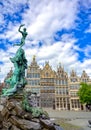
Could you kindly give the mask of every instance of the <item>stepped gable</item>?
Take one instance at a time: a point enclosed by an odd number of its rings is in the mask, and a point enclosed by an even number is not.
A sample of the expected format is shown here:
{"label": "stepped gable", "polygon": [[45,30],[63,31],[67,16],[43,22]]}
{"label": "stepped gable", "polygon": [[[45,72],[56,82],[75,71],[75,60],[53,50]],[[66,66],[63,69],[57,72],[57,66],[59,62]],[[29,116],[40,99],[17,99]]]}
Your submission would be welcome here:
{"label": "stepped gable", "polygon": [[39,72],[40,74],[40,70],[41,70],[38,64],[37,63],[35,56],[34,54],[31,64],[28,66],[27,73],[27,75],[31,73],[33,73],[33,69],[37,70],[36,71],[36,73]]}
{"label": "stepped gable", "polygon": [[89,82],[90,81],[89,77],[86,72],[84,69],[80,78],[81,82]]}
{"label": "stepped gable", "polygon": [[63,67],[62,67],[60,63],[59,66],[57,69],[57,78],[65,79],[63,78],[68,79],[68,75],[67,72],[65,72]]}
{"label": "stepped gable", "polygon": [[56,73],[53,69],[52,71],[52,68],[49,64],[49,62],[45,62],[45,65],[41,71],[41,78],[55,78],[56,77]]}
{"label": "stepped gable", "polygon": [[72,70],[70,74],[70,81],[73,82],[78,82],[79,80],[79,78],[74,70]]}

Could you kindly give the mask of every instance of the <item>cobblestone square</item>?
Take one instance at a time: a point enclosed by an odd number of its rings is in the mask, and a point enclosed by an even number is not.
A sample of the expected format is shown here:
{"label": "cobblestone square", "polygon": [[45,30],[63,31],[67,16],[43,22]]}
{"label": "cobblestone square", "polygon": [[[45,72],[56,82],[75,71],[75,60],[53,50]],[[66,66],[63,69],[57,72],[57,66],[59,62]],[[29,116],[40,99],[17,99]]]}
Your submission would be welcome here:
{"label": "cobblestone square", "polygon": [[91,130],[91,128],[88,127],[88,120],[91,120],[91,112],[77,111],[61,111],[49,109],[50,108],[46,109],[44,107],[44,110],[46,110],[51,118],[54,119],[59,119],[57,118],[62,119],[63,119],[68,123],[73,124],[73,125],[82,127],[84,130]]}

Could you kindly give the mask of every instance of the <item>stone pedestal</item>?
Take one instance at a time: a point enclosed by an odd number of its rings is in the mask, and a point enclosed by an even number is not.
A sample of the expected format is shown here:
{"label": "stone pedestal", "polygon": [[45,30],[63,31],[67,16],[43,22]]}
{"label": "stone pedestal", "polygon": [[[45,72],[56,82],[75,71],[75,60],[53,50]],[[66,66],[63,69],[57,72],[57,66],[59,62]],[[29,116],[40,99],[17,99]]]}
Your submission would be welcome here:
{"label": "stone pedestal", "polygon": [[47,118],[46,119],[44,115],[40,115],[42,116],[36,118],[34,117],[33,116],[31,112],[28,112],[24,110],[22,106],[23,94],[19,93],[21,94],[15,94],[14,96],[3,98],[3,103],[2,101],[3,108],[0,113],[0,130],[62,130],[61,127],[57,129],[57,127],[55,127],[55,125],[50,121],[49,117]]}

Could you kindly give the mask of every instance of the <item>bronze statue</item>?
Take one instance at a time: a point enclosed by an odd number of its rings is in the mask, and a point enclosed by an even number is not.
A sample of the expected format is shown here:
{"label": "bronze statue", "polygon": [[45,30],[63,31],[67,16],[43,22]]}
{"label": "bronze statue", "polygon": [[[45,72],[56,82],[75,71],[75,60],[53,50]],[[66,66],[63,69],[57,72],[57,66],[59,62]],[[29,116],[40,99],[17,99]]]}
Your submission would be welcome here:
{"label": "bronze statue", "polygon": [[14,44],[20,46],[20,47],[17,51],[14,57],[9,59],[11,60],[11,61],[14,65],[14,70],[13,74],[10,78],[6,80],[6,84],[7,83],[9,84],[9,88],[8,89],[4,89],[2,90],[3,96],[8,96],[12,95],[18,91],[19,89],[24,87],[26,83],[25,74],[25,69],[27,69],[27,58],[26,60],[24,49],[23,51],[22,47],[25,43],[25,39],[27,35],[26,29],[24,27],[23,31],[20,30],[22,26],[23,26],[25,25],[20,25],[19,30],[20,33],[21,31],[22,35],[22,36],[20,44]]}
{"label": "bronze statue", "polygon": [[21,31],[21,27],[25,26],[24,25],[23,23],[22,26],[21,24],[18,30],[22,35],[21,41],[20,44],[14,44],[14,46],[18,46],[22,47],[25,43],[25,40],[28,34],[26,31],[26,28],[23,28],[23,31]]}

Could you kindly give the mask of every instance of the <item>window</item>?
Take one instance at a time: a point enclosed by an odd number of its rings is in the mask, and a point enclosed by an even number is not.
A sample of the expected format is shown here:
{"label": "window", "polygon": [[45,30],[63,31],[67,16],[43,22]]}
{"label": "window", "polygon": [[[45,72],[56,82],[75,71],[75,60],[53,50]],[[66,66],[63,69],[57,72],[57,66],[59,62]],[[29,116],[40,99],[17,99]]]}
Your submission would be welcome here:
{"label": "window", "polygon": [[71,84],[70,89],[79,89],[80,85],[78,84],[74,85],[72,85]]}
{"label": "window", "polygon": [[32,86],[39,85],[40,84],[40,80],[28,80],[28,84]]}
{"label": "window", "polygon": [[64,85],[64,80],[62,80],[62,85]]}
{"label": "window", "polygon": [[46,77],[48,77],[48,71],[46,74]]}
{"label": "window", "polygon": [[79,99],[73,99],[71,100],[72,106],[72,108],[80,108],[80,104]]}
{"label": "window", "polygon": [[76,82],[78,80],[76,78],[72,78],[71,81],[72,82]]}
{"label": "window", "polygon": [[70,92],[71,97],[76,97],[77,96],[77,92]]}

